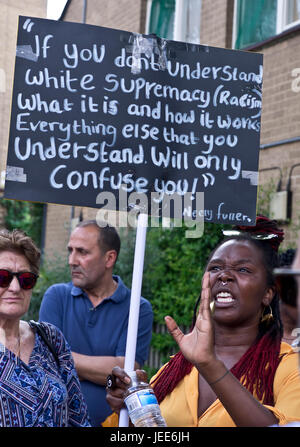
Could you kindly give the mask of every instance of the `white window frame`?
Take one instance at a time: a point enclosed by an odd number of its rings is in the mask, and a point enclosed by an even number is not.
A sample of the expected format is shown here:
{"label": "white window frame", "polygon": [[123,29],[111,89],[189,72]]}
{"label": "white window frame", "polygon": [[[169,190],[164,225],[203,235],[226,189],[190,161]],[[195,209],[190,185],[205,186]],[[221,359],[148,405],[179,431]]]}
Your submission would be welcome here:
{"label": "white window frame", "polygon": [[151,11],[152,4],[152,0],[147,0],[146,13],[146,17],[145,30],[145,34],[149,34],[149,27]]}
{"label": "white window frame", "polygon": [[[187,26],[188,2],[185,0],[175,0],[175,13],[173,34],[172,39],[176,41],[180,41],[185,42],[187,41]],[[152,0],[147,0],[146,22],[145,31],[146,34],[149,34],[149,28]],[[201,14],[202,0],[198,0],[200,4],[200,11],[198,19],[199,23],[199,36],[196,41],[191,42],[189,43],[200,44],[200,32]]]}
{"label": "white window frame", "polygon": [[[284,31],[297,25],[300,25],[300,19],[296,21],[292,22],[288,24],[285,24],[286,20],[288,0],[277,0],[277,6],[276,29],[276,35],[277,35]],[[236,28],[237,8],[237,0],[235,0],[234,3],[233,24],[232,39],[232,48],[235,48],[236,34],[237,26]]]}
{"label": "white window frame", "polygon": [[236,22],[237,20],[237,0],[234,0],[233,20],[232,40],[231,46],[234,50],[235,46],[237,30]]}
{"label": "white window frame", "polygon": [[287,12],[288,0],[277,0],[277,24],[276,28],[277,34],[279,34],[284,31],[295,26],[300,24],[300,18],[296,21],[286,24],[287,16]]}
{"label": "white window frame", "polygon": [[46,12],[47,19],[55,20],[59,20],[61,16],[68,1],[69,0],[47,0],[47,14]]}

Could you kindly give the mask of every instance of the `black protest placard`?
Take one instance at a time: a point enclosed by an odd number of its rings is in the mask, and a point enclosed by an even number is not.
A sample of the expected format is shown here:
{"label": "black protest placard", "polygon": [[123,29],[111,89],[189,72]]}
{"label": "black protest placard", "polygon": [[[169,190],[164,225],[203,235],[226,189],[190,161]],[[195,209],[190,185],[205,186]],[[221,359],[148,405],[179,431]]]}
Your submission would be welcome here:
{"label": "black protest placard", "polygon": [[[204,217],[205,221],[255,225],[262,85],[262,55],[218,48],[161,40],[153,36],[147,36],[95,26],[25,17],[20,17],[17,47],[5,192],[5,198],[92,207],[108,206],[120,210],[128,209],[132,201],[137,204],[137,196],[143,197],[142,202],[147,214],[152,214],[167,201],[176,196],[182,199],[182,206],[177,202],[170,210],[180,207],[180,215],[189,218]],[[199,192],[204,193],[204,203],[198,204],[196,198]]]}

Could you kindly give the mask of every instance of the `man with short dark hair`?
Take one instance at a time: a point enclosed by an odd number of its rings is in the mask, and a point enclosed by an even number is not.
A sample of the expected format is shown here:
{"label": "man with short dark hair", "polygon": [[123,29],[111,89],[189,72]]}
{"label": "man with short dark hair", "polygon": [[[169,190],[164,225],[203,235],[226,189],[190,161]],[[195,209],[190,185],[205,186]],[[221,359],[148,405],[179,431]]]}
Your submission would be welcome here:
{"label": "man with short dark hair", "polygon": [[[79,224],[71,234],[68,245],[69,261],[72,282],[65,284],[55,284],[48,289],[43,298],[40,310],[39,319],[53,324],[60,328],[71,347],[76,369],[81,382],[82,391],[87,403],[92,425],[99,426],[111,412],[105,397],[106,378],[114,366],[124,366],[130,301],[130,290],[125,286],[120,277],[113,275],[113,270],[120,248],[120,239],[115,227],[99,227],[96,221],[84,221]],[[136,367],[140,368],[147,358],[152,332],[153,315],[150,303],[141,297],[136,354]]]}

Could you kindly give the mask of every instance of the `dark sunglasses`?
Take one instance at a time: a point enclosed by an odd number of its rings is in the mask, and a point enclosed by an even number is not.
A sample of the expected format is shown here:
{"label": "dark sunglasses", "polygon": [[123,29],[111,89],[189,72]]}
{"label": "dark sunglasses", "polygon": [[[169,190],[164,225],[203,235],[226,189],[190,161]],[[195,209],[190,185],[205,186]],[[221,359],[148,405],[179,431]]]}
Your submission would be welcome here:
{"label": "dark sunglasses", "polygon": [[35,274],[31,272],[12,272],[4,269],[0,269],[0,287],[7,288],[12,281],[14,276],[16,276],[20,285],[21,288],[25,290],[29,290],[33,288],[35,285],[38,278],[38,275]]}

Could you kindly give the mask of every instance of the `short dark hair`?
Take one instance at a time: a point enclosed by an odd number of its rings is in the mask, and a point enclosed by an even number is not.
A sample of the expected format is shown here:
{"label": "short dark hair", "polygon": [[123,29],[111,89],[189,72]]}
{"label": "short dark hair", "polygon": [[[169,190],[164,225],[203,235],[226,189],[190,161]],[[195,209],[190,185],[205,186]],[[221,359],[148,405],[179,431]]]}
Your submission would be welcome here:
{"label": "short dark hair", "polygon": [[105,253],[109,250],[115,250],[117,254],[117,259],[120,251],[121,245],[120,238],[116,228],[108,224],[100,222],[100,226],[96,220],[84,220],[77,224],[76,228],[82,228],[92,226],[98,229],[98,242],[100,250]]}
{"label": "short dark hair", "polygon": [[40,257],[40,251],[31,238],[23,231],[18,229],[14,229],[10,231],[6,229],[2,229],[0,232],[0,253],[4,251],[9,251],[17,253],[24,256],[27,260],[33,273],[37,274],[39,273]]}

